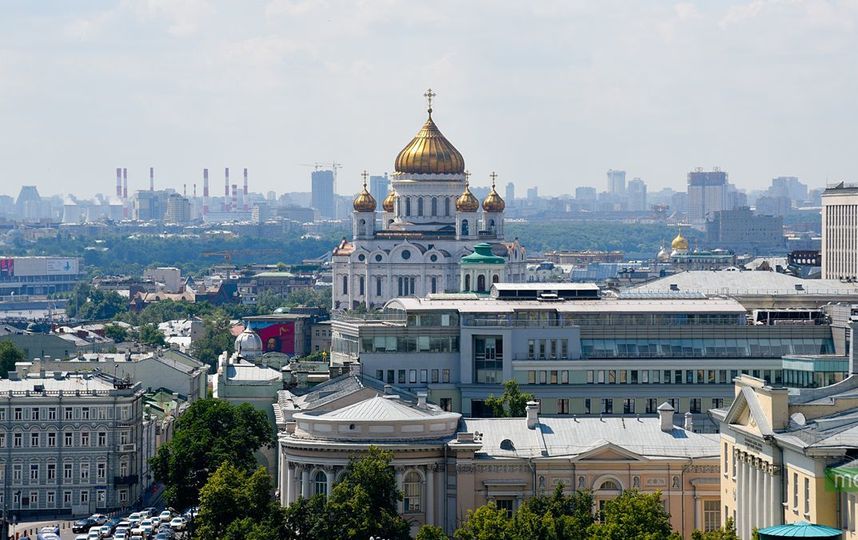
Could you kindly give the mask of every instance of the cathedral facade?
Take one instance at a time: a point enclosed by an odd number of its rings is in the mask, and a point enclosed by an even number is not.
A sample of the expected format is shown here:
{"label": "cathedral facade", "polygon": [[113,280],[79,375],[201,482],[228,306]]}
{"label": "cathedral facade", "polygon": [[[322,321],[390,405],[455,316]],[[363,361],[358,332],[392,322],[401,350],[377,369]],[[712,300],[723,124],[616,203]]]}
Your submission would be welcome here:
{"label": "cathedral facade", "polygon": [[[390,299],[401,296],[422,296],[435,293],[470,291],[485,294],[495,282],[520,282],[526,279],[526,252],[517,240],[506,241],[504,235],[504,217],[505,203],[494,187],[482,203],[470,192],[463,156],[443,135],[432,120],[431,91],[426,94],[430,99],[427,120],[415,137],[397,156],[390,189],[379,210],[376,201],[367,189],[365,177],[363,189],[354,201],[352,238],[343,240],[332,252],[333,293],[332,300],[334,309],[353,309],[362,305],[368,309],[381,306]],[[481,253],[492,255],[489,259],[471,257],[462,263],[462,259],[474,253],[479,243]]]}

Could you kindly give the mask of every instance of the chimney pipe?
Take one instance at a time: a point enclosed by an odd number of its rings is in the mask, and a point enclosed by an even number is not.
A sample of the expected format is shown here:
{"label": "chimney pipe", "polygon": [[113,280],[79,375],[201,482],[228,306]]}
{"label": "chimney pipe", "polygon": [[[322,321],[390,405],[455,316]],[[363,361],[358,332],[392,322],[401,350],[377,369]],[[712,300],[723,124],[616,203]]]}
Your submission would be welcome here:
{"label": "chimney pipe", "polygon": [[243,181],[244,179],[243,190],[242,200],[243,206],[243,210],[246,211],[248,210],[248,169],[244,167],[243,174]]}
{"label": "chimney pipe", "polygon": [[427,409],[427,399],[428,393],[426,392],[417,392],[417,407],[421,409]]}
{"label": "chimney pipe", "polygon": [[233,183],[232,188],[232,195],[231,210],[233,211],[237,211],[238,207],[237,202],[237,185]]}
{"label": "chimney pipe", "polygon": [[392,385],[388,384],[385,384],[384,387],[384,394],[386,395],[390,395],[393,393],[392,390]]}
{"label": "chimney pipe", "polygon": [[204,167],[203,172],[203,216],[207,215],[209,210],[209,186],[208,169]]}
{"label": "chimney pipe", "polygon": [[684,429],[689,432],[693,432],[693,416],[691,412],[686,412],[684,416]]}
{"label": "chimney pipe", "polygon": [[116,197],[121,199],[123,191],[122,190],[122,185],[121,168],[116,168],[116,185],[115,190]]}
{"label": "chimney pipe", "polygon": [[187,197],[186,183],[183,183],[183,196]]}
{"label": "chimney pipe", "polygon": [[663,432],[672,432],[674,427],[673,424],[673,417],[675,410],[673,406],[666,402],[663,402],[657,409],[660,420],[660,427]]}
{"label": "chimney pipe", "polygon": [[229,211],[229,199],[230,195],[229,188],[229,168],[225,168],[225,184],[224,201],[223,206],[225,211]]}
{"label": "chimney pipe", "polygon": [[127,199],[128,197],[128,189],[127,172],[127,168],[123,168],[122,170],[123,180],[123,196],[122,194],[123,199]]}
{"label": "chimney pipe", "polygon": [[154,167],[150,167],[149,173],[150,185],[150,191],[154,191]]}
{"label": "chimney pipe", "polygon": [[538,426],[539,422],[538,417],[539,407],[539,403],[535,401],[528,401],[526,404],[526,420],[528,429],[534,429]]}

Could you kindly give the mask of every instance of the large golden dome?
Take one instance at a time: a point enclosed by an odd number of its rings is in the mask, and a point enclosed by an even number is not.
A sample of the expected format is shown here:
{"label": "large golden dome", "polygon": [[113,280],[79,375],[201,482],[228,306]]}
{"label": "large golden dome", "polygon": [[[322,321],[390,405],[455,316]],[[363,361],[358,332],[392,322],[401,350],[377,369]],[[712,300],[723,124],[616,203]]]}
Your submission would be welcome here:
{"label": "large golden dome", "polygon": [[382,203],[382,207],[384,211],[390,213],[394,212],[395,206],[395,201],[397,196],[395,190],[390,190],[385,198]]}
{"label": "large golden dome", "polygon": [[353,206],[355,211],[362,212],[373,212],[376,210],[377,202],[367,189],[366,181],[364,178],[363,188],[360,194],[354,199]]}
{"label": "large golden dome", "polygon": [[671,241],[671,248],[674,250],[682,250],[687,251],[689,248],[689,244],[687,239],[682,236],[680,231],[675,238]]}
{"label": "large golden dome", "polygon": [[398,155],[395,162],[395,172],[417,174],[462,174],[465,169],[464,159],[461,154],[443,135],[432,120],[430,107],[428,119],[414,138]]}
{"label": "large golden dome", "polygon": [[464,192],[456,199],[456,210],[462,212],[476,212],[479,208],[479,202],[475,196],[471,192],[466,181]]}
{"label": "large golden dome", "polygon": [[492,189],[483,201],[482,204],[483,210],[487,212],[503,212],[505,208],[505,202],[501,196],[497,192],[495,188],[495,173],[492,173]]}

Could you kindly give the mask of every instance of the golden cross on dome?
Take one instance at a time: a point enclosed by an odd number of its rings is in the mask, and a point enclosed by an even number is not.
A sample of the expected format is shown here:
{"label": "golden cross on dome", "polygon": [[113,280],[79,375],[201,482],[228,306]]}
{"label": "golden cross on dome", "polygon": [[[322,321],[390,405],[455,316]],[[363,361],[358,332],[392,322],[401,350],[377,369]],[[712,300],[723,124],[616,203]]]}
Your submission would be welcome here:
{"label": "golden cross on dome", "polygon": [[468,186],[469,182],[469,178],[471,175],[471,174],[467,169],[464,173],[466,187]]}
{"label": "golden cross on dome", "polygon": [[495,186],[496,179],[498,175],[493,171],[490,175],[490,176],[492,180],[492,187],[494,190]]}
{"label": "golden cross on dome", "polygon": [[361,175],[363,179],[363,185],[365,189],[366,187],[368,174],[366,170],[364,170]]}
{"label": "golden cross on dome", "polygon": [[431,88],[429,88],[423,96],[427,99],[428,108],[428,112],[431,117],[432,109],[432,101],[433,99],[437,94],[433,92]]}

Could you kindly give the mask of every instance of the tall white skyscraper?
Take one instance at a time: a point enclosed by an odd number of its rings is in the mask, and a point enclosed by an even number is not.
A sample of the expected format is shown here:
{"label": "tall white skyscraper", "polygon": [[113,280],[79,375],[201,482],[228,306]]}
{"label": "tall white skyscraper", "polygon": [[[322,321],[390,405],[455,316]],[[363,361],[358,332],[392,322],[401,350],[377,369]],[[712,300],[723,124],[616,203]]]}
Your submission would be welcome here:
{"label": "tall white skyscraper", "polygon": [[626,172],[622,170],[611,170],[613,169],[607,171],[607,192],[614,194],[624,194],[626,191],[626,182],[625,178]]}
{"label": "tall white skyscraper", "polygon": [[822,279],[858,279],[858,187],[846,186],[842,183],[837,186],[825,190],[822,196],[822,240],[821,244],[822,266]]}
{"label": "tall white skyscraper", "polygon": [[688,216],[690,224],[705,224],[707,215],[718,211],[731,209],[728,204],[728,188],[727,173],[719,170],[705,171],[698,169],[689,173],[687,178],[688,186]]}

